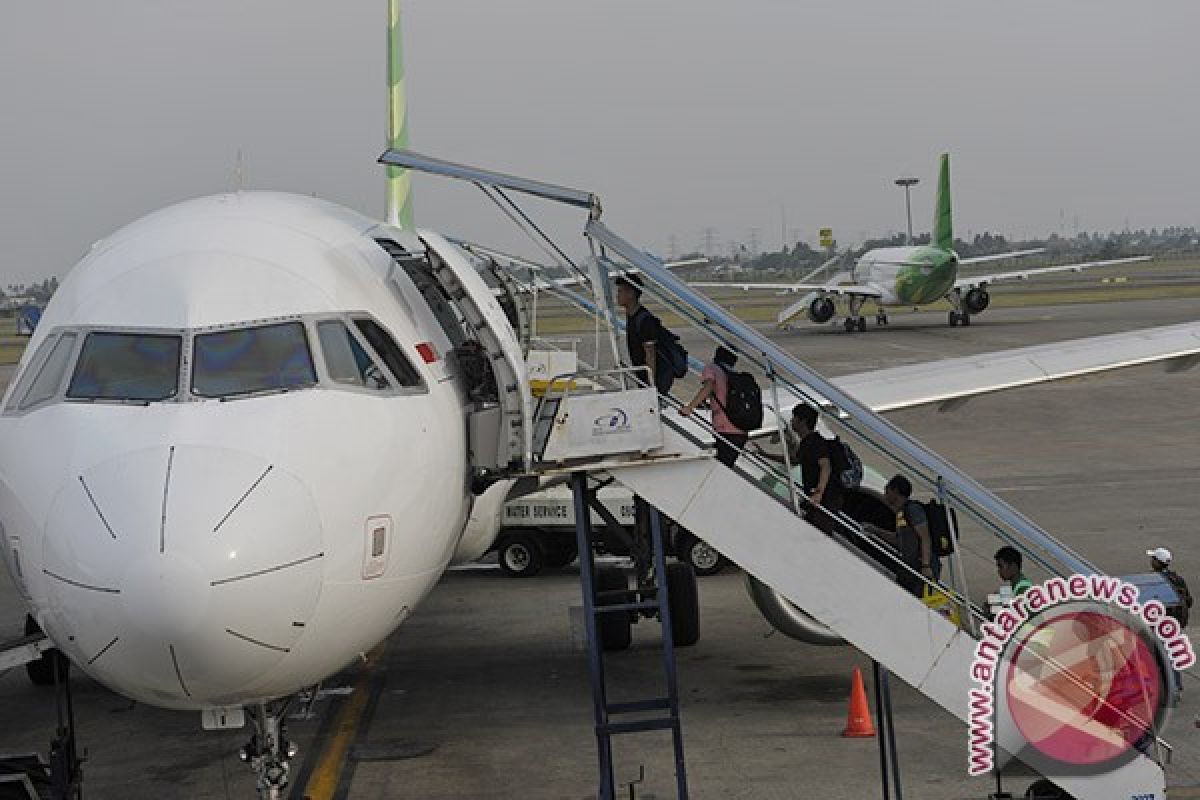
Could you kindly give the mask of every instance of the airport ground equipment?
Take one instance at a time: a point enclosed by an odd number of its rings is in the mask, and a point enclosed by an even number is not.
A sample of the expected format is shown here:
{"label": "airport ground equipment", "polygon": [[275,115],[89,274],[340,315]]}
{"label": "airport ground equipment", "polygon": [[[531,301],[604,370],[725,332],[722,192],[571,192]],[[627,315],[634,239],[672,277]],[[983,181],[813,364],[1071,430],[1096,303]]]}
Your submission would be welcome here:
{"label": "airport ground equipment", "polygon": [[24,791],[31,798],[49,798],[53,800],[71,800],[82,796],[82,765],[87,755],[80,755],[77,747],[73,703],[70,687],[70,662],[59,653],[31,617],[27,617],[25,636],[0,644],[0,674],[8,669],[25,665],[34,684],[54,686],[57,722],[55,736],[50,745],[48,761],[37,755],[0,756],[0,797],[22,797],[9,791]]}
{"label": "airport ground equipment", "polygon": [[[986,612],[972,601],[959,547],[949,561],[944,582],[935,585],[888,557],[854,520],[813,507],[789,478],[791,463],[782,469],[745,449],[732,469],[710,457],[714,431],[701,420],[669,413],[673,398],[658,398],[665,408],[647,403],[644,388],[628,388],[619,380],[589,393],[548,390],[535,415],[532,443],[536,473],[580,473],[613,479],[718,549],[782,604],[788,603],[835,639],[844,639],[964,722],[968,721],[971,668]],[[600,203],[593,194],[449,163],[406,152],[389,150],[380,161],[469,181],[507,200],[506,191],[519,191],[586,209],[590,215],[584,229],[593,257],[578,265],[557,248],[558,263],[591,287],[593,311],[608,322],[613,361],[621,360],[611,287],[614,276],[639,271],[645,279],[646,293],[704,336],[739,355],[739,367],[759,374],[764,396],[780,434],[790,405],[802,401],[820,409],[823,419],[866,460],[909,476],[919,491],[930,492],[955,512],[978,550],[990,553],[1000,544],[1012,544],[1024,553],[1027,566],[1044,576],[1103,575],[1101,571],[953,465],[889,423],[871,409],[671,274],[657,259],[620,238],[600,221]],[[1153,678],[1164,689],[1153,727],[1125,761],[1101,774],[1079,774],[1043,766],[1039,772],[1074,797],[1101,800],[1164,800],[1169,746],[1156,735],[1176,692],[1161,667]],[[919,581],[949,595],[958,609],[959,625],[923,603],[895,582],[906,570]],[[999,703],[997,730],[1015,732],[1006,704]],[[1021,741],[1003,737],[997,747],[1006,754],[1021,751]],[[638,435],[635,420],[662,429]],[[1168,662],[1162,645],[1155,645],[1160,665]]]}
{"label": "airport ground equipment", "polygon": [[[686,581],[671,580],[677,569],[691,570],[687,565],[666,563],[659,514],[651,509],[646,516],[650,534],[651,554],[650,575],[641,574],[644,564],[638,563],[635,569],[639,574],[628,576],[623,570],[611,567],[597,570],[593,556],[591,515],[588,511],[595,489],[589,489],[587,472],[579,471],[571,475],[578,549],[580,553],[581,578],[599,769],[599,800],[615,800],[615,788],[612,757],[612,740],[615,735],[668,729],[672,736],[677,797],[686,800],[688,794],[676,674],[671,592],[679,593]],[[663,696],[640,700],[610,701],[605,680],[604,650],[630,644],[630,615],[651,613],[660,620],[665,691]],[[695,585],[692,575],[691,594],[694,611]],[[631,591],[627,582],[631,576],[635,587]]]}
{"label": "airport ground equipment", "polygon": [[[501,513],[500,532],[491,548],[502,570],[511,577],[533,577],[544,568],[560,568],[570,564],[577,556],[575,515],[570,488],[564,485],[556,485],[506,500]],[[619,530],[612,536],[607,525],[599,528],[593,540],[594,550],[598,553],[620,556],[630,555],[629,531],[635,524],[635,502],[632,493],[619,484],[598,491],[598,499],[619,523]],[[667,554],[691,565],[697,575],[705,576],[719,573],[728,563],[717,550],[669,519],[662,519],[663,537]],[[605,521],[592,510],[592,525],[597,526]]]}

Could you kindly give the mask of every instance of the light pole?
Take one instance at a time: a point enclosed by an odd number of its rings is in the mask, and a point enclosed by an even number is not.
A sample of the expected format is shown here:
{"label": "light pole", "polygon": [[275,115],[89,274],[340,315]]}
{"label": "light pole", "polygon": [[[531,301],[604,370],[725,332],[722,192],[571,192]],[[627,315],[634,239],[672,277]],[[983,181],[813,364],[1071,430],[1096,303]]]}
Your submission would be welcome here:
{"label": "light pole", "polygon": [[907,243],[911,245],[913,241],[911,212],[910,195],[910,187],[918,183],[920,179],[913,177],[897,178],[894,184],[904,187],[906,204],[907,228]]}

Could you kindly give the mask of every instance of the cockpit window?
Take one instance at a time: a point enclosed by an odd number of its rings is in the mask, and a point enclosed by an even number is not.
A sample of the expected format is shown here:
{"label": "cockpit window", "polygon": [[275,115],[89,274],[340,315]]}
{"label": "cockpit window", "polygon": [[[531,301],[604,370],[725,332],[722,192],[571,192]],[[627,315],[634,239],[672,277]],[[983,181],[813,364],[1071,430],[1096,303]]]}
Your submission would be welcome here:
{"label": "cockpit window", "polygon": [[68,399],[149,402],[160,401],[175,396],[177,392],[182,337],[175,335],[139,333],[91,332],[86,335],[77,364],[66,394]]}
{"label": "cockpit window", "polygon": [[312,386],[316,383],[316,375],[303,324],[299,322],[284,323],[196,335],[194,341],[192,391],[197,395],[207,397],[226,397],[272,391],[284,391]]}
{"label": "cockpit window", "polygon": [[317,331],[329,376],[334,382],[380,390],[390,389],[390,382],[384,372],[363,347],[342,321],[329,320],[317,323]]}
{"label": "cockpit window", "polygon": [[353,320],[357,328],[403,387],[416,387],[421,385],[421,379],[416,370],[388,332],[371,319],[360,318]]}
{"label": "cockpit window", "polygon": [[[21,385],[14,391],[13,398],[19,410],[25,410],[55,397],[59,391],[75,345],[76,335],[72,333],[67,333],[55,338],[51,336],[38,350],[21,380]],[[48,355],[43,353],[42,350],[49,350]]]}

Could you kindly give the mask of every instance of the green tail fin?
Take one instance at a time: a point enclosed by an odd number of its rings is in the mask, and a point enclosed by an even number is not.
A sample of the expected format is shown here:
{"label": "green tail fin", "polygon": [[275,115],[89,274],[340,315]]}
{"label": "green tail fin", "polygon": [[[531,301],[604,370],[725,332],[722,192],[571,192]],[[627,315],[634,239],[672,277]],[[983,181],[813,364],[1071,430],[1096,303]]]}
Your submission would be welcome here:
{"label": "green tail fin", "polygon": [[[388,73],[389,95],[388,146],[393,149],[407,149],[409,143],[405,78],[403,64],[400,13],[400,0],[388,0],[389,26],[387,42],[388,48]],[[390,224],[409,230],[414,230],[412,199],[411,172],[407,169],[388,166],[387,171],[386,194],[386,221]]]}
{"label": "green tail fin", "polygon": [[947,250],[952,249],[954,239],[952,221],[950,184],[949,173],[949,154],[941,154],[940,169],[937,188],[935,213],[932,230],[931,243],[939,248]]}

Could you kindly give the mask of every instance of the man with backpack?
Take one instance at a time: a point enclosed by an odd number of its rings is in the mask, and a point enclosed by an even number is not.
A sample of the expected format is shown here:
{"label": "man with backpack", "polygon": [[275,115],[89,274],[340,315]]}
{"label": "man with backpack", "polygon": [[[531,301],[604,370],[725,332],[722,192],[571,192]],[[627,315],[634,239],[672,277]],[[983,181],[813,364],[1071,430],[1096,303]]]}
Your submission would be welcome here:
{"label": "man with backpack", "polygon": [[762,407],[757,385],[750,374],[733,372],[738,357],[724,346],[718,346],[712,362],[704,368],[701,376],[703,384],[693,399],[679,410],[682,416],[689,416],[707,400],[712,399],[712,424],[716,435],[716,452],[718,461],[727,466],[732,466],[746,443],[750,431],[761,425]]}
{"label": "man with backpack", "polygon": [[[812,503],[834,514],[842,510],[843,503],[843,484],[836,472],[833,450],[835,442],[825,439],[816,429],[819,415],[817,409],[804,403],[799,403],[793,408],[791,423],[785,434],[788,458],[792,466],[801,466],[801,488]],[[810,517],[810,521],[819,528],[828,532],[833,529],[833,514],[818,513]],[[783,463],[783,456],[758,449],[759,455]]]}
{"label": "man with backpack", "polygon": [[668,395],[676,378],[687,373],[687,353],[679,344],[677,337],[663,326],[660,320],[639,302],[645,284],[639,275],[631,273],[616,278],[617,302],[626,311],[626,336],[631,365],[635,367],[645,367],[653,384],[660,395]]}
{"label": "man with backpack", "polygon": [[911,498],[913,485],[904,475],[896,475],[885,486],[884,501],[896,514],[896,524],[894,532],[869,524],[864,524],[864,530],[879,537],[896,549],[902,562],[909,569],[898,571],[897,582],[916,596],[921,598],[925,584],[918,575],[930,581],[936,581],[940,573],[941,564],[933,545],[928,516],[924,506]]}

